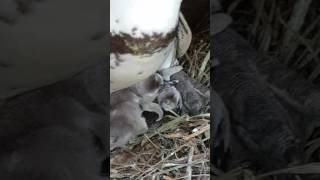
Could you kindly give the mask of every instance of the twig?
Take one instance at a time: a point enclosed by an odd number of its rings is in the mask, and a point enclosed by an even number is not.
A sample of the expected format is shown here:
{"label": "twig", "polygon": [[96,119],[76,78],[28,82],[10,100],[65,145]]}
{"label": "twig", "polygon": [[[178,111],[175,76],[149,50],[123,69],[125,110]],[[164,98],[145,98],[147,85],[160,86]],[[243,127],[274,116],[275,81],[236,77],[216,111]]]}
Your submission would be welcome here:
{"label": "twig", "polygon": [[286,63],[288,63],[291,55],[288,56],[288,51],[292,52],[293,49],[296,49],[297,45],[297,44],[292,41],[294,36],[293,32],[298,33],[299,33],[305,20],[305,18],[308,12],[310,4],[311,4],[312,0],[297,0],[294,6],[293,11],[291,15],[290,19],[288,23],[288,28],[284,36],[283,42],[282,44],[283,50],[281,54],[282,56],[287,58]]}
{"label": "twig", "polygon": [[[184,158],[181,158],[173,160],[169,160],[164,163],[170,164],[168,163],[177,164],[184,164],[188,162],[188,161],[187,157],[182,157]],[[192,161],[194,161],[207,159],[210,157],[206,154],[203,153],[201,154],[194,155]]]}
{"label": "twig", "polygon": [[202,77],[206,67],[207,67],[207,65],[210,59],[210,52],[208,52],[203,61],[200,68],[198,76],[198,80],[201,80]]}
{"label": "twig", "polygon": [[194,151],[194,147],[192,146],[190,146],[190,149],[188,157],[188,164],[186,172],[187,170],[187,178],[185,179],[190,180],[192,179],[192,162]]}
{"label": "twig", "polygon": [[229,6],[227,10],[227,14],[229,14],[230,15],[236,8],[241,2],[243,0],[237,0],[235,1]]}
{"label": "twig", "polygon": [[144,137],[158,150],[160,149],[157,145],[153,143],[151,139],[146,135],[144,133]]}
{"label": "twig", "polygon": [[[259,3],[255,3],[257,7],[256,6],[257,10],[257,14],[252,28],[251,33],[255,38],[256,34],[259,23],[260,20],[263,12],[263,8],[265,3],[265,0],[263,0],[260,2],[259,0]],[[258,2],[258,1],[254,1],[257,2]]]}
{"label": "twig", "polygon": [[168,159],[176,153],[180,151],[182,148],[187,146],[187,144],[183,144],[185,145],[182,145],[176,149],[176,150],[172,152],[166,157],[162,160],[157,163],[151,167],[147,169],[144,173],[145,174],[143,177],[143,174],[138,177],[139,178],[143,179],[143,178],[147,177],[156,169],[157,169],[156,167],[158,166],[164,161]]}
{"label": "twig", "polygon": [[285,21],[281,18],[279,18],[279,22],[284,26],[290,31],[291,31],[292,35],[295,35],[296,40],[300,42],[302,46],[303,44],[309,52],[313,54],[314,54],[315,51],[314,50],[312,47],[312,46],[309,41],[300,35],[300,34],[290,30],[288,26]]}
{"label": "twig", "polygon": [[203,127],[198,130],[194,133],[190,135],[183,138],[183,139],[187,141],[190,140],[190,139],[200,135],[201,134],[205,132],[210,130],[210,125],[207,125]]}

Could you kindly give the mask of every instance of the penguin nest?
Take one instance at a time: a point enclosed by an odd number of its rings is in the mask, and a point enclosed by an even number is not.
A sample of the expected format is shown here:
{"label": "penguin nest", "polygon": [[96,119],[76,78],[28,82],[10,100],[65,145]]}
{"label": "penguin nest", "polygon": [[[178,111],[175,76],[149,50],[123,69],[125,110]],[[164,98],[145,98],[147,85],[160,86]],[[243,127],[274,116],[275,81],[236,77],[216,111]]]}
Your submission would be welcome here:
{"label": "penguin nest", "polygon": [[[164,117],[161,122],[161,126],[148,131],[148,133],[138,137],[129,142],[128,149],[117,150],[112,153],[110,163],[110,179],[153,179],[158,180],[162,179],[166,180],[177,179],[192,179],[196,178],[203,179],[210,179],[210,114],[203,114],[191,117],[187,115],[178,116],[178,115]],[[205,58],[210,49],[209,38],[209,30],[200,33],[194,34],[193,39],[188,51],[180,61],[186,72],[193,78],[197,80],[207,87],[210,87],[210,60]]]}
{"label": "penguin nest", "polygon": [[180,60],[181,64],[184,68],[184,70],[188,73],[190,77],[197,80],[198,81],[203,85],[208,88],[210,88],[210,69],[211,65],[210,60],[210,55],[207,53],[210,52],[210,42],[209,33],[210,33],[209,29],[208,29],[194,35],[192,38],[192,41],[190,46],[186,54],[182,57],[183,59],[184,60]]}

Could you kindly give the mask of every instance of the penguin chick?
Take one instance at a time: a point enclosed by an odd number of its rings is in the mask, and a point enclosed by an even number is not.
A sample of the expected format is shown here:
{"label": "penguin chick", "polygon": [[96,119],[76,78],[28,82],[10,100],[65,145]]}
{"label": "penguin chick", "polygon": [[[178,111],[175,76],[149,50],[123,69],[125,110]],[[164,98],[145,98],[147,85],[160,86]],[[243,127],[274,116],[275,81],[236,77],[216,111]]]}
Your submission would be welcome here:
{"label": "penguin chick", "polygon": [[160,70],[159,72],[163,78],[164,82],[164,85],[160,91],[158,96],[157,99],[158,102],[162,108],[166,111],[180,110],[182,106],[182,100],[180,92],[174,87],[174,84],[179,83],[178,81],[172,81],[171,78],[172,75],[182,70],[182,67],[180,66],[173,66],[168,68]]}
{"label": "penguin chick", "polygon": [[148,130],[148,128],[144,118],[142,116],[142,111],[140,108],[139,104],[131,101],[127,101],[116,105],[112,107],[110,114],[110,150],[112,150],[117,147],[121,147],[125,145],[128,141],[130,139],[137,135],[141,134]]}
{"label": "penguin chick", "polygon": [[112,110],[113,108],[113,107],[119,104],[126,102],[130,102],[139,103],[140,99],[137,94],[133,92],[130,88],[126,88],[126,89],[119,90],[114,92],[110,95],[110,106]]}
{"label": "penguin chick", "polygon": [[158,95],[159,90],[160,90],[164,83],[163,77],[159,74],[157,72],[146,79],[142,81],[135,84],[135,85],[129,88],[137,95],[141,97],[142,97],[143,100],[147,102],[153,102],[156,98]]}
{"label": "penguin chick", "polygon": [[207,88],[203,87],[200,83],[189,77],[184,71],[181,71],[173,75],[171,79],[180,81],[175,86],[178,91],[180,92],[182,99],[182,104],[183,104],[182,108],[182,112],[191,115],[196,115],[202,112],[207,108],[210,98],[211,97],[206,97],[210,95],[209,93],[204,93],[202,92],[207,92]]}
{"label": "penguin chick", "polygon": [[166,111],[180,110],[182,106],[182,100],[180,92],[173,86],[168,84],[161,90],[159,95],[157,98],[157,100],[160,106]]}
{"label": "penguin chick", "polygon": [[[134,103],[139,104],[141,110],[144,111],[152,112],[157,114],[156,122],[163,118],[163,112],[161,108],[158,104],[152,102],[151,99],[142,97],[133,92],[132,88],[135,88],[133,87],[130,88],[128,88],[117,91],[112,93],[111,96],[110,101],[111,109],[117,105],[125,102],[130,102]],[[158,93],[153,93],[155,94],[151,96],[158,96]],[[141,89],[143,88],[141,87],[140,87]],[[154,97],[151,98],[154,99]]]}
{"label": "penguin chick", "polygon": [[[140,102],[143,112],[147,111],[148,112],[152,112],[157,114],[157,117],[155,121],[160,121],[163,117],[163,112],[160,105],[156,103],[143,101],[141,102]],[[147,119],[149,120],[148,117]]]}

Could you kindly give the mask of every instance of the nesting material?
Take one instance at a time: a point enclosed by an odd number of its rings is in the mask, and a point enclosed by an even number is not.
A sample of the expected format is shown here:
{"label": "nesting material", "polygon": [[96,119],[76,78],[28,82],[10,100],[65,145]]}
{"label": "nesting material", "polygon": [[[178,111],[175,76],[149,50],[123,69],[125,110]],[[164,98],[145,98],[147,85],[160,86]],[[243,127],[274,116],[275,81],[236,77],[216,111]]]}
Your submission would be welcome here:
{"label": "nesting material", "polygon": [[[169,179],[183,179],[194,178],[209,179],[210,165],[209,161],[210,153],[210,115],[206,113],[198,113],[194,116],[182,115],[167,115],[161,119],[159,126],[149,129],[148,132],[129,141],[125,149],[117,149],[112,152],[110,164],[111,179]],[[209,49],[209,42],[208,38],[204,36],[204,33],[195,34],[191,47],[181,61],[187,74],[186,76],[200,77],[202,83],[191,85],[197,89],[201,85],[205,87],[209,86],[210,78],[208,68],[210,71],[210,63],[204,64],[201,63],[206,56]],[[176,67],[177,72],[169,70],[169,75],[167,76],[160,71],[164,80],[171,81],[175,81],[171,77],[170,71],[176,74],[183,73],[181,69]],[[193,78],[187,77],[184,80],[189,81]],[[201,66],[206,67],[201,71]],[[201,89],[200,93],[206,90]],[[200,72],[202,76],[197,76]],[[180,80],[177,84],[181,82]]]}

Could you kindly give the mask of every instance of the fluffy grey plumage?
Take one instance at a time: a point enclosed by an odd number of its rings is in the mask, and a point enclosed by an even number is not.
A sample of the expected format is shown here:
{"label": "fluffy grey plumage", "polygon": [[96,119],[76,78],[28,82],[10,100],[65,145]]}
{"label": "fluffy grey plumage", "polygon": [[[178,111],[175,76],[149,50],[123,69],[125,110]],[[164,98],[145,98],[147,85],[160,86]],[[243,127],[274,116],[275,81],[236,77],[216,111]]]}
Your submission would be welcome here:
{"label": "fluffy grey plumage", "polygon": [[139,134],[143,133],[148,130],[146,119],[142,115],[143,111],[153,112],[157,114],[158,116],[157,120],[161,119],[163,115],[163,112],[158,104],[153,103],[154,99],[158,96],[158,92],[161,87],[163,83],[162,77],[158,74],[154,74],[145,80],[138,83],[128,88],[116,91],[111,94],[110,103],[111,107],[110,116],[110,148],[111,150],[117,147],[121,147],[125,145],[129,140]]}
{"label": "fluffy grey plumage", "polygon": [[180,66],[173,66],[171,67],[166,69],[162,69],[160,72],[160,73],[164,80],[164,84],[160,91],[159,92],[159,96],[158,94],[157,100],[160,106],[166,111],[180,110],[182,106],[182,99],[180,93],[174,86],[174,84],[179,83],[179,81],[172,81],[171,76],[182,70],[182,67]]}
{"label": "fluffy grey plumage", "polygon": [[193,79],[188,76],[185,72],[181,71],[172,76],[173,81],[174,80],[178,80],[179,83],[176,84],[176,89],[180,92],[182,99],[182,112],[187,113],[191,115],[195,115],[200,113],[206,110],[207,107],[210,100],[210,96],[209,91],[200,84]]}
{"label": "fluffy grey plumage", "polygon": [[153,102],[156,98],[158,95],[160,88],[163,86],[164,82],[163,78],[160,74],[156,73],[146,79],[130,87],[129,89],[144,100],[144,101],[149,102]]}
{"label": "fluffy grey plumage", "polygon": [[148,128],[144,118],[142,116],[142,111],[138,103],[136,103],[133,101],[128,101],[112,106],[112,108],[110,112],[110,150],[114,149],[116,147],[121,147],[125,145],[128,141],[130,139],[137,135],[147,131]]}
{"label": "fluffy grey plumage", "polygon": [[182,106],[182,101],[180,93],[174,86],[170,85],[165,85],[165,86],[160,92],[158,97],[157,98],[159,105],[166,111],[180,110]]}
{"label": "fluffy grey plumage", "polygon": [[125,89],[123,90],[117,91],[111,94],[110,103],[111,107],[110,112],[110,150],[111,150],[117,147],[121,147],[125,145],[129,139],[140,133],[142,129],[146,128],[145,120],[142,116],[142,111],[139,105],[139,97],[129,89]]}

